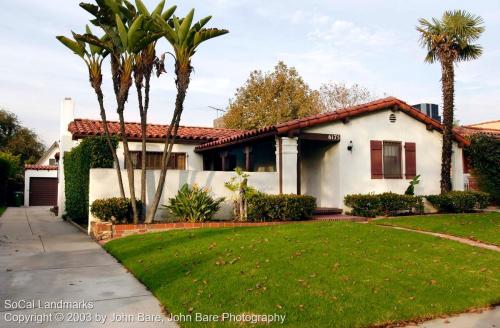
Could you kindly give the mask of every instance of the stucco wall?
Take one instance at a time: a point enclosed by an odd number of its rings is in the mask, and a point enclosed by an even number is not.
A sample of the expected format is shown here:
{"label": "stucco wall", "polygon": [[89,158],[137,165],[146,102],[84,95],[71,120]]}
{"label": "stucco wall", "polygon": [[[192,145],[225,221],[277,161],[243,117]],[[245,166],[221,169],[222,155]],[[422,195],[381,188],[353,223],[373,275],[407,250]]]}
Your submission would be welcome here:
{"label": "stucco wall", "polygon": [[[169,198],[173,197],[185,182],[191,185],[196,184],[201,187],[208,187],[215,197],[225,197],[226,201],[217,216],[220,219],[227,219],[231,217],[232,209],[231,205],[233,194],[224,186],[224,182],[228,181],[234,174],[234,172],[168,170],[165,187],[160,204],[167,204]],[[89,205],[95,200],[102,198],[119,197],[116,173],[115,169],[90,169],[89,192]],[[248,180],[248,184],[263,192],[274,194],[279,193],[278,180],[278,174],[275,172],[251,172]],[[152,170],[147,172],[147,196],[146,203],[153,197],[159,178],[160,170]],[[135,170],[135,181],[136,194],[140,196],[140,170]],[[122,170],[122,174],[124,181],[125,190],[128,197],[128,183],[126,170]],[[157,214],[158,219],[168,217],[168,213],[164,210],[159,210]],[[89,210],[89,221],[95,220]]]}
{"label": "stucco wall", "polygon": [[[416,143],[416,162],[417,174],[421,174],[421,181],[415,190],[416,194],[424,195],[429,194],[435,194],[440,192],[440,177],[442,134],[437,131],[427,131],[426,125],[399,111],[395,113],[397,119],[394,124],[389,121],[390,110],[352,118],[349,123],[336,122],[310,128],[307,132],[331,134],[340,134],[341,141],[322,154],[323,164],[313,166],[306,161],[305,167],[310,167],[317,172],[316,183],[308,183],[305,179],[313,173],[303,170],[302,177],[303,194],[308,194],[318,197],[318,206],[344,208],[343,199],[347,194],[391,191],[397,193],[404,193],[409,183],[408,179],[371,179],[370,152],[370,140],[387,140]],[[454,142],[453,149],[453,188],[457,190],[463,190],[462,150]],[[353,144],[353,151],[348,151],[347,146],[351,140]],[[404,172],[404,147],[402,167]]]}
{"label": "stucco wall", "polygon": [[27,170],[25,171],[24,182],[24,206],[29,206],[29,200],[30,182],[30,178],[34,177],[47,178],[57,178],[57,175],[58,171],[56,170]]}

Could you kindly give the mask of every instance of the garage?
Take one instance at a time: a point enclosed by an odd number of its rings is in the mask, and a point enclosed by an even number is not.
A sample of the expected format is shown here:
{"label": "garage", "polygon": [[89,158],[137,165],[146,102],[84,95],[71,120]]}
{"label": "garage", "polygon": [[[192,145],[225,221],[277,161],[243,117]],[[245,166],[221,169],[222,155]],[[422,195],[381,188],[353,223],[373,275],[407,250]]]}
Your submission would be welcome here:
{"label": "garage", "polygon": [[58,198],[58,189],[57,166],[43,165],[25,165],[25,178],[24,201],[25,206],[56,206]]}
{"label": "garage", "polygon": [[57,178],[49,178],[31,177],[30,180],[30,185],[29,206],[53,206],[57,205]]}

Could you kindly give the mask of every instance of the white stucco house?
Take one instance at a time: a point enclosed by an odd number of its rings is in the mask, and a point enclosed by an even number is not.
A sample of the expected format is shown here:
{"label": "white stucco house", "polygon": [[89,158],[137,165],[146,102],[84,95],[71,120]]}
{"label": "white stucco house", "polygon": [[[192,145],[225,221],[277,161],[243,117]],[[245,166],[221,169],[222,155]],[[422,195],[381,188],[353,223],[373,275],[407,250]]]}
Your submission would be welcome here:
{"label": "white stucco house", "polygon": [[34,164],[29,164],[25,165],[24,184],[24,206],[57,206],[58,172],[59,148],[59,143],[56,141],[49,147],[38,161]]}
{"label": "white stucco house", "polygon": [[[389,97],[351,108],[295,120],[259,129],[248,131],[201,127],[181,127],[173,150],[175,154],[170,164],[163,201],[176,194],[179,187],[186,182],[208,187],[218,196],[232,197],[223,184],[233,175],[234,167],[241,167],[250,174],[249,184],[262,191],[272,193],[306,194],[316,197],[319,207],[336,211],[344,209],[343,198],[348,194],[392,191],[398,193],[403,193],[414,176],[419,173],[421,182],[416,188],[416,193],[422,195],[439,193],[442,134],[442,125],[397,98]],[[68,151],[84,137],[104,134],[100,120],[73,119],[74,108],[71,99],[65,99],[62,106],[60,152]],[[159,162],[167,126],[150,124],[147,130],[148,199],[153,196],[159,173]],[[114,169],[91,169],[89,201],[119,195]],[[454,133],[452,169],[453,189],[463,190],[464,184],[462,149],[468,142],[460,135]],[[136,170],[135,176],[137,194],[140,189],[140,124],[127,122],[126,127]],[[59,167],[59,200],[60,214],[64,213],[64,176],[62,172],[64,164],[61,156]],[[118,148],[120,167],[124,170],[123,149],[121,142]],[[114,134],[118,134],[118,122],[109,122],[109,129]],[[229,208],[225,208],[221,216],[229,215]]]}

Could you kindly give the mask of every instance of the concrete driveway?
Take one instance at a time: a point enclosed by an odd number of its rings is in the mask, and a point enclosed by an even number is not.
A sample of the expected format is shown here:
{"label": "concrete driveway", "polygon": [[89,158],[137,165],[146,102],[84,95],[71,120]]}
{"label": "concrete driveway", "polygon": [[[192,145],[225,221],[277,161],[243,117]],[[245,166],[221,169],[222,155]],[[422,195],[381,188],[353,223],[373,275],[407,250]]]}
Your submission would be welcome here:
{"label": "concrete driveway", "polygon": [[149,291],[98,245],[72,225],[57,218],[45,207],[32,207],[28,208],[9,208],[0,218],[0,327],[178,327],[175,323],[171,322],[162,314],[159,303]]}

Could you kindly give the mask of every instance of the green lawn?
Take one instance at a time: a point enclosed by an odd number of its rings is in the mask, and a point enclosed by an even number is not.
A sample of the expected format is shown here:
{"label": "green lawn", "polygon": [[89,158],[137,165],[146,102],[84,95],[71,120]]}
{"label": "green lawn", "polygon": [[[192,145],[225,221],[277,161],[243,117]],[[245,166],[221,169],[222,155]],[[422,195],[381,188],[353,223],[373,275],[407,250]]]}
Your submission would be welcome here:
{"label": "green lawn", "polygon": [[427,215],[425,216],[399,217],[371,221],[375,224],[398,226],[415,229],[449,234],[455,236],[467,238],[492,244],[500,245],[500,212],[490,212],[488,213],[466,214]]}
{"label": "green lawn", "polygon": [[5,212],[6,208],[7,207],[1,207],[0,205],[0,216]]}
{"label": "green lawn", "polygon": [[[285,327],[359,327],[459,312],[500,302],[500,253],[417,233],[388,229],[368,224],[333,222],[316,223],[302,223],[268,227],[185,230],[133,236],[108,242],[104,247],[121,262],[150,289],[171,314],[196,314],[246,313],[261,314],[286,314]],[[182,322],[181,327],[220,327],[221,323]],[[239,327],[243,325],[225,322],[224,326]]]}

